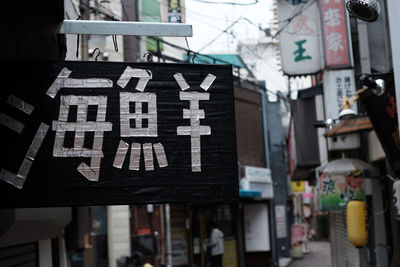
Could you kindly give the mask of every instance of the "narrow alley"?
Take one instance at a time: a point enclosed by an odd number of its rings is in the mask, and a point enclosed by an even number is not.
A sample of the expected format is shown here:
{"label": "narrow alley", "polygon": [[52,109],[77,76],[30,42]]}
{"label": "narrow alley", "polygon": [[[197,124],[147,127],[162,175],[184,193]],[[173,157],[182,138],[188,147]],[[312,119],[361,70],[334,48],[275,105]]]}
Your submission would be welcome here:
{"label": "narrow alley", "polygon": [[308,245],[309,253],[305,254],[303,258],[292,261],[292,263],[288,266],[293,267],[331,267],[331,255],[330,244],[329,242],[321,241],[312,241],[308,243]]}

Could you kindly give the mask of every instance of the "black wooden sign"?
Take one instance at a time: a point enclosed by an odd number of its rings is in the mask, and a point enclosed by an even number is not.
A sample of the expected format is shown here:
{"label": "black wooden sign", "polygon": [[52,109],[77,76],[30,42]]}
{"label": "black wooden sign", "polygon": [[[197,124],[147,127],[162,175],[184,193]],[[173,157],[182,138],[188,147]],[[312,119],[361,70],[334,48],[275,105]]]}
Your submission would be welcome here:
{"label": "black wooden sign", "polygon": [[230,65],[79,62],[2,61],[0,107],[1,151],[0,172],[0,207],[21,207],[163,203],[192,203],[229,202],[237,199],[238,185],[232,69]]}

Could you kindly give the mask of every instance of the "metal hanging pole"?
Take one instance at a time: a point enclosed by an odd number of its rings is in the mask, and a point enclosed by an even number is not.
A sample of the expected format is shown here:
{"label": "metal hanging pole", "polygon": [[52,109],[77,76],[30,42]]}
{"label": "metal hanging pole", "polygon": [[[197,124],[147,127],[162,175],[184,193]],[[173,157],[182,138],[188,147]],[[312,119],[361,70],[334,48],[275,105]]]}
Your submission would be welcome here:
{"label": "metal hanging pole", "polygon": [[8,21],[3,21],[0,25],[0,33],[22,33],[26,32],[33,33],[48,33],[71,34],[107,35],[121,35],[144,36],[160,36],[183,37],[192,37],[192,25],[187,24],[173,23],[144,22],[128,21],[108,21],[86,20],[65,20],[58,24],[51,24],[39,21],[26,21],[22,22]]}
{"label": "metal hanging pole", "polygon": [[[89,59],[88,52],[88,35],[82,35],[81,38],[81,60],[86,61]],[[90,20],[90,17],[89,0],[80,0],[80,4],[81,16],[83,20]],[[79,39],[79,34],[78,37]]]}

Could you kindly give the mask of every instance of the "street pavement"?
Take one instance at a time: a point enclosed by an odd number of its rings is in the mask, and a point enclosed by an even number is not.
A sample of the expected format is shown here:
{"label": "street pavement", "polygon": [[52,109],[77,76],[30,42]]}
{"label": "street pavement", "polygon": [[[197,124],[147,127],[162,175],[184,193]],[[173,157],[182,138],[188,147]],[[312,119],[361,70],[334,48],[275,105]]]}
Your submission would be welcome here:
{"label": "street pavement", "polygon": [[332,266],[331,259],[330,243],[329,242],[317,241],[310,241],[308,244],[309,253],[305,254],[303,254],[304,257],[300,259],[296,259],[291,262],[290,267],[330,267]]}

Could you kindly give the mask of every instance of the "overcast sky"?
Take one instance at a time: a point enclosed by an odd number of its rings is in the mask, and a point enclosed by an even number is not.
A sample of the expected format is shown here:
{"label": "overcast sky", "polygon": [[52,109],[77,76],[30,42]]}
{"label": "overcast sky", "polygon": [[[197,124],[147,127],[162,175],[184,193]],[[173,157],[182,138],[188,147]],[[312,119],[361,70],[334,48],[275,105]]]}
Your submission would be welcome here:
{"label": "overcast sky", "polygon": [[[186,23],[193,25],[193,37],[187,39],[192,50],[197,51],[203,47],[217,36],[225,29],[240,17],[245,17],[257,24],[261,24],[262,27],[267,28],[271,21],[273,16],[272,11],[272,0],[261,0],[256,4],[248,6],[203,3],[195,0],[185,0],[186,10]],[[201,50],[201,53],[224,53],[235,52],[237,41],[232,35],[227,34],[223,34],[211,45]],[[251,38],[257,39],[259,35],[259,29],[245,20],[241,20],[230,29],[238,39],[243,40]],[[209,0],[216,2],[252,3],[256,1],[252,0]]]}
{"label": "overcast sky", "polygon": [[[196,52],[201,49],[200,53],[207,54],[217,54],[236,53],[237,39],[246,43],[253,39],[255,44],[260,35],[260,30],[255,26],[245,20],[241,20],[231,28],[236,38],[229,34],[222,34],[215,42],[203,49],[202,48],[240,17],[244,17],[250,20],[256,24],[261,24],[262,29],[271,27],[273,20],[273,4],[274,0],[259,0],[257,4],[247,6],[229,5],[203,3],[197,0],[185,0],[186,10],[186,23],[193,25],[193,37],[187,38],[189,43],[190,49]],[[275,68],[275,63],[271,63],[271,59],[266,58],[265,60],[258,63],[262,64],[255,70],[257,78],[261,80],[265,80],[269,89],[275,92],[278,91],[287,92],[287,78],[281,72],[277,72],[278,67]],[[310,85],[310,79],[306,78],[297,78],[291,80],[292,90],[309,87]],[[251,3],[255,0],[204,0],[207,1],[222,2]]]}

